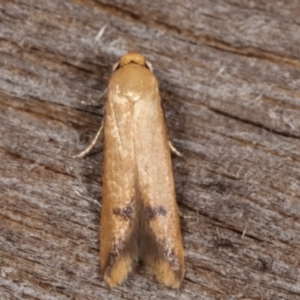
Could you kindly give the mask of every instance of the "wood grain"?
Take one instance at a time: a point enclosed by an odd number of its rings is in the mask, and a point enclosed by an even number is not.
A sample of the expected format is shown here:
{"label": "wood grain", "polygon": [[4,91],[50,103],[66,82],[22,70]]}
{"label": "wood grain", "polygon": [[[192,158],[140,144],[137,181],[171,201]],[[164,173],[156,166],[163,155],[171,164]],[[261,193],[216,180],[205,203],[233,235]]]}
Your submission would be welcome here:
{"label": "wood grain", "polygon": [[[143,1],[95,0],[2,0],[0,6],[0,299],[191,299],[300,299],[300,40],[300,1],[232,0]],[[101,123],[105,98],[100,96],[105,92],[112,65],[125,53],[133,50],[141,53],[153,64],[164,101],[169,132],[173,143],[185,157],[174,157],[173,164],[186,258],[186,273],[181,289],[174,291],[162,286],[143,266],[139,266],[120,287],[109,291],[105,286],[99,273],[99,227],[101,203],[102,148],[100,143],[86,159],[76,160],[71,158],[89,144]]]}

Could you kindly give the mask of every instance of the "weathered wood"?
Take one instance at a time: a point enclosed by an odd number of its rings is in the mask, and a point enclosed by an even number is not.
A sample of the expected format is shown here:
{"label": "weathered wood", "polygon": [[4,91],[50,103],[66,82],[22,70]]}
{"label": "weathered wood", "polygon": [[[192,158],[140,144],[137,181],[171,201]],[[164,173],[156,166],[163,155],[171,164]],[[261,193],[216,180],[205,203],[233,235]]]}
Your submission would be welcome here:
{"label": "weathered wood", "polygon": [[[296,0],[283,1],[199,0],[178,1],[58,0],[1,0],[0,5],[0,218],[0,299],[7,299],[288,299],[300,299],[300,38],[300,3]],[[173,291],[157,283],[151,274],[141,266],[133,272],[125,283],[112,291],[106,288],[99,273],[98,239],[101,198],[102,151],[100,143],[87,158],[73,161],[72,156],[87,146],[99,128],[103,115],[104,98],[98,99],[106,87],[113,63],[130,50],[141,52],[153,64],[165,103],[167,121],[173,144],[184,154],[184,158],[174,157],[174,169],[185,249],[187,271],[180,291]]]}

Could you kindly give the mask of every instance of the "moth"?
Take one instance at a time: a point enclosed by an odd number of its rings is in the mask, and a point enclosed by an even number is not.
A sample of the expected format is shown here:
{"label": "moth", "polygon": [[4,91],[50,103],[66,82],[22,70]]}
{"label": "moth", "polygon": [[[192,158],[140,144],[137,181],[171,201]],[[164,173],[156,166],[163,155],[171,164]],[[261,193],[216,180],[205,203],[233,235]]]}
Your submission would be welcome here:
{"label": "moth", "polygon": [[111,288],[123,282],[139,259],[152,269],[158,281],[171,288],[179,288],[185,272],[184,255],[171,161],[171,150],[177,152],[169,141],[157,80],[153,73],[151,64],[140,54],[132,52],[125,55],[115,64],[113,73],[109,81],[107,98],[105,106],[104,131],[104,154],[100,243],[100,256],[101,270],[106,284]]}

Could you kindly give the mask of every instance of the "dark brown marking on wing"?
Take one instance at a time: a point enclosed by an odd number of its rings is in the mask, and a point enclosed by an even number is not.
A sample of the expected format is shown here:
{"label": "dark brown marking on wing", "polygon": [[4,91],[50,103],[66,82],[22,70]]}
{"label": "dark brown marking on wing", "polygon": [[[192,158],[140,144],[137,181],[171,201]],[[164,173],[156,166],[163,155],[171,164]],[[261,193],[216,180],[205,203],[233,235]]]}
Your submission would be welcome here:
{"label": "dark brown marking on wing", "polygon": [[174,271],[179,270],[179,264],[178,259],[175,254],[174,250],[167,247],[164,247],[164,255],[167,260],[170,264],[171,267]]}
{"label": "dark brown marking on wing", "polygon": [[113,214],[119,216],[121,216],[124,220],[125,221],[130,221],[133,217],[133,203],[131,203],[129,204],[123,208],[114,208],[113,210]]}
{"label": "dark brown marking on wing", "polygon": [[149,220],[150,221],[154,220],[158,215],[165,216],[167,214],[167,210],[162,206],[160,206],[156,208],[151,208],[150,206],[146,206],[145,209],[145,214],[146,216]]}
{"label": "dark brown marking on wing", "polygon": [[120,255],[121,251],[122,253],[125,245],[126,244],[122,241],[117,241],[114,245],[109,254],[105,263],[105,267],[103,269],[103,273],[106,273],[107,276],[111,276],[111,270],[115,262]]}

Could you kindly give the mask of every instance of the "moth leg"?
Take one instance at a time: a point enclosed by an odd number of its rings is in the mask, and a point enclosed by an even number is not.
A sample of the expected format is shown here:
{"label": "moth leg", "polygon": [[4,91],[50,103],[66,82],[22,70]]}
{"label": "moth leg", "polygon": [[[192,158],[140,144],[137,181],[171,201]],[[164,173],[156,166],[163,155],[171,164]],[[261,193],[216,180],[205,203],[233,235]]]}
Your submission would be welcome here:
{"label": "moth leg", "polygon": [[182,153],[177,150],[172,144],[169,140],[169,145],[171,152],[172,152],[178,156],[181,157],[183,157]]}
{"label": "moth leg", "polygon": [[104,122],[102,121],[101,125],[95,137],[89,146],[84,150],[78,154],[73,156],[72,158],[81,158],[85,156],[92,150],[101,134],[103,130]]}

